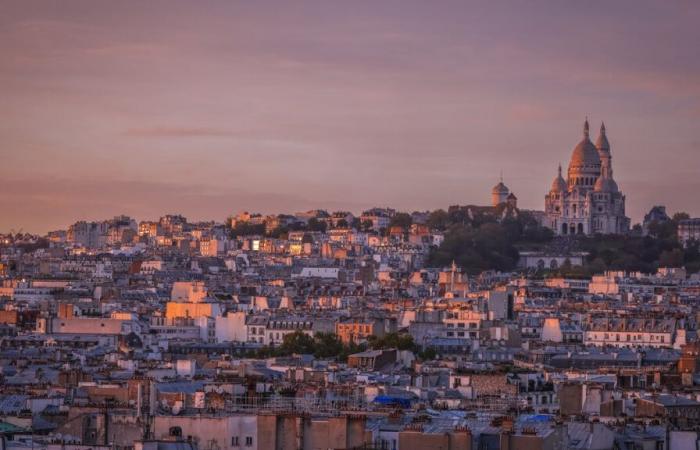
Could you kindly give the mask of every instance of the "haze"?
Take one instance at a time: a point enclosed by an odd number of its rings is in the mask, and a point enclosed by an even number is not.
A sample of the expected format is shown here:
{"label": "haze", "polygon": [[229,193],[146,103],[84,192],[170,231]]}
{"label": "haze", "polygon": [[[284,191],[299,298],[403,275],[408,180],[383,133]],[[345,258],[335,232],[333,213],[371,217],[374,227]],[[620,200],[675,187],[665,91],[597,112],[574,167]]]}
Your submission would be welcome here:
{"label": "haze", "polygon": [[523,208],[541,209],[558,164],[567,165],[587,114],[595,136],[601,120],[606,121],[617,182],[627,196],[628,214],[635,223],[655,203],[700,216],[700,125],[700,2],[520,2],[510,6],[495,2],[320,2],[2,1],[0,12],[0,232],[15,229],[36,232],[65,227],[79,219],[103,219],[124,213],[142,220],[179,212],[191,219],[222,219],[236,211],[293,212],[313,208],[361,210],[374,205],[409,210],[443,209],[453,204],[486,204],[500,172]]}

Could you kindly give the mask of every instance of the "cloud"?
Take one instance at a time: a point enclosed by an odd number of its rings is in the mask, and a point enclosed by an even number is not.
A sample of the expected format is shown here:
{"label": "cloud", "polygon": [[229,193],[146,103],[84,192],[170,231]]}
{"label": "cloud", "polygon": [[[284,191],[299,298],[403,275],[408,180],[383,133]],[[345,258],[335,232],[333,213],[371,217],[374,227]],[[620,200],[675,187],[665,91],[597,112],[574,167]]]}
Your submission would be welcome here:
{"label": "cloud", "polygon": [[44,177],[32,180],[0,178],[0,211],[12,211],[12,214],[0,214],[0,232],[22,227],[27,231],[42,233],[52,229],[66,228],[70,224],[78,220],[102,220],[120,214],[127,214],[138,220],[156,219],[160,216],[169,213],[181,213],[193,220],[214,220],[223,221],[228,215],[245,210],[267,213],[291,213],[320,207],[332,209],[368,207],[370,205],[320,198],[310,198],[290,192],[268,192],[252,185],[250,189],[170,182],[95,178],[73,179],[54,177]]}
{"label": "cloud", "polygon": [[234,133],[221,129],[206,127],[163,126],[154,126],[156,127],[136,128],[128,129],[123,134],[131,137],[154,138],[186,138],[209,137],[229,137],[234,136]]}

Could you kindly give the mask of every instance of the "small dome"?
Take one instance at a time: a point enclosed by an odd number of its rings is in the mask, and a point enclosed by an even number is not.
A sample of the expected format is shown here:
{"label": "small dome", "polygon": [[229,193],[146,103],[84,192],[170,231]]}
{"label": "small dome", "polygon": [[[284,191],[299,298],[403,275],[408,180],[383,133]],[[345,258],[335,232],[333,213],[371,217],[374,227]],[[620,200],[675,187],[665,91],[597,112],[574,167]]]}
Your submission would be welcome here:
{"label": "small dome", "polygon": [[558,193],[559,193],[563,192],[567,190],[567,184],[562,175],[561,165],[560,164],[558,170],[558,174],[557,176],[552,183],[551,192]]}
{"label": "small dome", "polygon": [[594,192],[603,192],[614,193],[618,192],[618,187],[616,183],[612,178],[604,176],[600,176],[596,181],[594,188]]}
{"label": "small dome", "polygon": [[552,184],[551,191],[554,192],[559,193],[563,192],[567,190],[567,185],[565,180],[560,175],[555,178],[555,179]]}
{"label": "small dome", "polygon": [[492,192],[494,194],[507,194],[509,193],[509,189],[502,183],[504,182],[500,182],[495,186],[493,187]]}

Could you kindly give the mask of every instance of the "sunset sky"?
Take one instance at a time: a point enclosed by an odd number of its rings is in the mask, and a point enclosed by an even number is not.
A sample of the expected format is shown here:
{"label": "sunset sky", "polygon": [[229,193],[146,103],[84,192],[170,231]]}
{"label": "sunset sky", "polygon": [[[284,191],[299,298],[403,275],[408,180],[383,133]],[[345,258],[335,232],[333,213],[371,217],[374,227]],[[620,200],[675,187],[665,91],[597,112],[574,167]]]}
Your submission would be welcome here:
{"label": "sunset sky", "polygon": [[0,1],[0,233],[12,229],[39,232],[62,228],[79,219],[106,219],[122,213],[144,220],[179,212],[191,219],[219,219],[240,211],[293,212],[315,208],[360,210],[376,205],[411,211],[442,208],[455,204],[487,204],[500,172],[523,208],[540,209],[560,161],[565,168],[588,115],[594,139],[604,119],[611,143],[615,178],[627,198],[628,213],[634,224],[655,203],[700,216],[700,2],[592,1],[453,2],[365,1],[271,2],[259,1]]}

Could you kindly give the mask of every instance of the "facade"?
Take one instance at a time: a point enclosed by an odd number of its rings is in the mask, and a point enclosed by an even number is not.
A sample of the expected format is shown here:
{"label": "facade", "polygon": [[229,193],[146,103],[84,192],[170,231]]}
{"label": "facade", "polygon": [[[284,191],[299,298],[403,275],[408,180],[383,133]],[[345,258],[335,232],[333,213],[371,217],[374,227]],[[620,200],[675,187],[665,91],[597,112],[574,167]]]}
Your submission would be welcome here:
{"label": "facade", "polygon": [[693,218],[693,219],[680,220],[678,227],[678,240],[686,247],[691,240],[700,241],[700,218]]}
{"label": "facade", "polygon": [[536,269],[540,270],[545,269],[551,269],[555,270],[560,267],[568,265],[573,266],[583,266],[587,252],[576,252],[569,254],[560,254],[532,251],[527,251],[525,252],[520,252],[520,256],[518,264],[521,267],[529,269]]}
{"label": "facade", "polygon": [[502,178],[498,184],[493,187],[491,193],[491,206],[496,207],[500,205],[505,204],[512,208],[517,208],[517,198],[514,193],[511,192],[508,187],[504,184]]}
{"label": "facade", "polygon": [[335,332],[341,341],[347,344],[352,342],[357,343],[364,342],[371,336],[383,337],[384,333],[384,325],[381,321],[373,319],[350,319],[336,324]]}
{"label": "facade", "polygon": [[677,325],[674,319],[665,319],[661,320],[641,318],[618,319],[598,318],[590,321],[584,333],[584,343],[587,345],[600,346],[660,348],[673,346]]}
{"label": "facade", "polygon": [[553,230],[556,235],[582,234],[587,235],[599,233],[604,234],[622,234],[628,232],[630,227],[630,220],[625,214],[625,197],[619,190],[613,176],[610,145],[606,136],[605,125],[601,125],[600,133],[595,145],[590,141],[588,120],[584,125],[584,135],[582,141],[574,148],[568,168],[566,181],[562,175],[561,166],[549,192],[545,197],[545,219],[543,224]]}
{"label": "facade", "polygon": [[671,219],[666,212],[666,207],[662,205],[657,205],[652,207],[648,213],[644,217],[642,224],[642,229],[645,236],[650,233],[650,226],[655,223],[664,223],[670,221]]}

